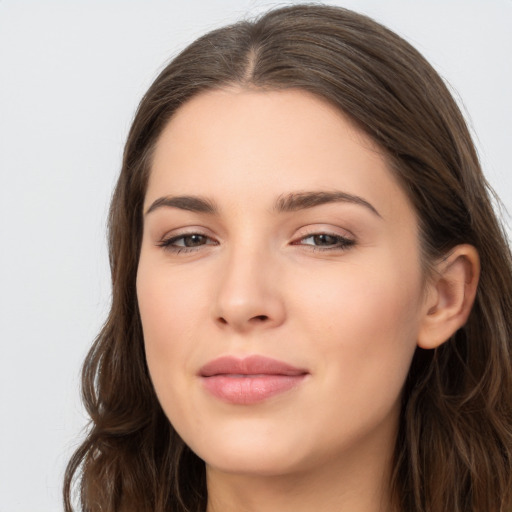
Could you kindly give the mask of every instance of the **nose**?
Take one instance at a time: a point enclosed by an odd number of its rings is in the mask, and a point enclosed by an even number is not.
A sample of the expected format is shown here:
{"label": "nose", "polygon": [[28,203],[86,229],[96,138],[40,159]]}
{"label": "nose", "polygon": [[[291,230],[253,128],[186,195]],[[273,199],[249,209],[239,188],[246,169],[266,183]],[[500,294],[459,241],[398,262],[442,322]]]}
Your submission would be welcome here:
{"label": "nose", "polygon": [[279,326],[284,322],[286,315],[281,281],[278,277],[279,271],[271,256],[260,251],[254,250],[244,250],[228,255],[217,277],[218,281],[218,288],[214,308],[214,321],[223,328],[230,328],[239,332],[246,332],[255,329],[264,329]]}

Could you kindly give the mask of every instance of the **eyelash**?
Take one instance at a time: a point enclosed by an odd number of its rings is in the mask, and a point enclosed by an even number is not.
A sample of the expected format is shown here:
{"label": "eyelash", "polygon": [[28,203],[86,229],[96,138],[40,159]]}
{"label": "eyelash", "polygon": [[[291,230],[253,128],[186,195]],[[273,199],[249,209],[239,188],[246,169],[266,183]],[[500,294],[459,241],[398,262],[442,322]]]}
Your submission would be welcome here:
{"label": "eyelash", "polygon": [[[313,251],[318,251],[322,252],[329,251],[344,251],[355,245],[356,241],[353,239],[342,236],[338,234],[331,233],[325,232],[315,232],[300,238],[297,242],[293,242],[292,245],[302,245]],[[335,240],[327,247],[323,247],[319,245],[307,244],[302,244],[298,243],[311,238],[316,238],[319,237],[328,237]]]}
{"label": "eyelash", "polygon": [[[192,252],[205,245],[218,245],[218,243],[211,238],[204,234],[197,232],[199,233],[188,233],[182,234],[165,239],[161,240],[157,245],[167,251],[177,254],[185,252],[186,253]],[[174,245],[177,241],[184,240],[192,237],[200,237],[206,240],[212,241],[215,243],[206,243],[191,247]]]}
{"label": "eyelash", "polygon": [[[315,232],[302,237],[290,245],[301,245],[308,248],[308,250],[323,252],[328,251],[344,251],[355,245],[356,241],[352,239],[336,234],[325,232]],[[193,252],[206,245],[218,245],[218,242],[206,235],[198,232],[199,233],[190,233],[173,236],[169,238],[161,240],[157,245],[165,250],[176,254]],[[318,245],[299,243],[311,238],[314,239],[318,237],[328,237],[335,240],[327,247]],[[187,239],[192,237],[200,237],[206,241],[206,243],[188,247],[185,245],[181,246],[175,245],[178,241]],[[207,243],[209,241],[214,243]]]}

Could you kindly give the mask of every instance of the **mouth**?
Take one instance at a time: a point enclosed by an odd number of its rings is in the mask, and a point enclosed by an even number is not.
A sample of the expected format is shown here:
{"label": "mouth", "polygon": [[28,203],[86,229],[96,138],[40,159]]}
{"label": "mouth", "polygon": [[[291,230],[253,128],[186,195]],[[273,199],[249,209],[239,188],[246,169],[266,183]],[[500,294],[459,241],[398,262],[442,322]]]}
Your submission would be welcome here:
{"label": "mouth", "polygon": [[248,405],[260,402],[290,390],[301,384],[309,373],[306,369],[295,367],[287,363],[262,356],[255,355],[241,359],[230,356],[221,357],[206,364],[200,369],[199,374],[205,389],[216,398],[229,403],[239,405]]}

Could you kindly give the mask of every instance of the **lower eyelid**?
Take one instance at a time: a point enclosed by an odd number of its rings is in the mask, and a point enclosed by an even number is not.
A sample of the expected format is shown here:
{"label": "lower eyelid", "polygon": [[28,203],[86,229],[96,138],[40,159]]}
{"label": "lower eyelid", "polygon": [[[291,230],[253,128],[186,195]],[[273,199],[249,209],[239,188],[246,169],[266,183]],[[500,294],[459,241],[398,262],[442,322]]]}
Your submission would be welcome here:
{"label": "lower eyelid", "polygon": [[303,247],[309,250],[318,251],[337,251],[341,252],[342,251],[346,251],[351,248],[356,244],[352,241],[348,241],[341,243],[335,245],[327,246],[307,244],[302,244],[302,248]]}

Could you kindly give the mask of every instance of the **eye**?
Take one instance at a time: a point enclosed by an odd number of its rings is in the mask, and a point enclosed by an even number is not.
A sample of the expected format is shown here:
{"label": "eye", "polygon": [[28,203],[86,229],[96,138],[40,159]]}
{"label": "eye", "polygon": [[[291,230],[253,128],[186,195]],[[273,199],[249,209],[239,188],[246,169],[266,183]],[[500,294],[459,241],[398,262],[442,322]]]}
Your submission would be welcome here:
{"label": "eye", "polygon": [[355,245],[355,240],[344,237],[340,235],[327,233],[315,233],[302,238],[296,242],[294,242],[294,245],[299,245],[308,246],[315,250],[343,250]]}
{"label": "eye", "polygon": [[210,237],[200,233],[191,233],[187,234],[182,234],[165,239],[159,242],[157,245],[169,251],[177,253],[182,252],[189,252],[206,245],[217,245],[218,243]]}

